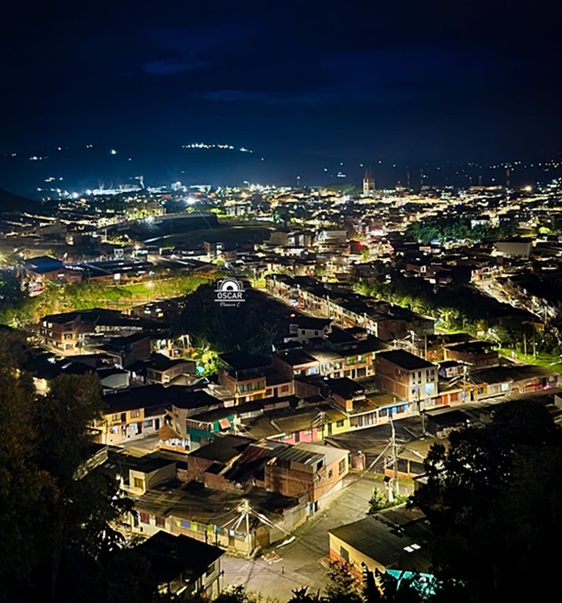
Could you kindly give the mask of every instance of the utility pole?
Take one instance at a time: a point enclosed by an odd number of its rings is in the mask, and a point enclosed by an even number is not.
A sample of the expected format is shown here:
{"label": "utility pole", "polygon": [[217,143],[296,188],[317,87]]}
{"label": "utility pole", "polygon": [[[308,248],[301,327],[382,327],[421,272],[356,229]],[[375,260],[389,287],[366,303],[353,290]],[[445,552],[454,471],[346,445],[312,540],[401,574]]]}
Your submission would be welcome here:
{"label": "utility pole", "polygon": [[394,468],[393,473],[393,477],[391,480],[388,497],[389,502],[394,502],[395,498],[398,488],[398,478],[397,455],[397,449],[395,429],[393,421],[391,417],[390,421],[391,429],[391,443],[393,463]]}
{"label": "utility pole", "polygon": [[245,515],[246,531],[246,535],[247,553],[249,557],[251,553],[251,543],[250,524],[249,519],[251,510],[248,499],[244,499],[243,504],[243,512]]}

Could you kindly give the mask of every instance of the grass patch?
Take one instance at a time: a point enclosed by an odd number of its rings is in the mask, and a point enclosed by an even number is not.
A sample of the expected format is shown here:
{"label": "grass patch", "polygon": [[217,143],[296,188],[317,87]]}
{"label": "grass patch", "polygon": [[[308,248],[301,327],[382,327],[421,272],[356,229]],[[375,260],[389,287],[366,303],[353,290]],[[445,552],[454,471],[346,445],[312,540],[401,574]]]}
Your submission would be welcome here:
{"label": "grass patch", "polygon": [[526,363],[541,366],[552,369],[561,374],[562,374],[562,359],[560,356],[553,354],[537,353],[536,357],[532,354],[525,354],[517,350],[502,348],[499,351],[501,355],[510,359],[515,359]]}

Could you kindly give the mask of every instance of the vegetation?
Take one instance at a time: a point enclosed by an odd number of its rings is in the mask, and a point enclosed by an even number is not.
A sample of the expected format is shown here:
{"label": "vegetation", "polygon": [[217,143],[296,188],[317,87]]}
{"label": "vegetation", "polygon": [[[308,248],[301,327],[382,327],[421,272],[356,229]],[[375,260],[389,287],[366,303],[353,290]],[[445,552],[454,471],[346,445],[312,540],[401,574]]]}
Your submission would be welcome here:
{"label": "vegetation", "polygon": [[[543,404],[521,400],[497,407],[491,422],[480,428],[470,427],[451,433],[449,448],[434,444],[426,461],[427,483],[416,490],[409,503],[424,511],[432,527],[434,542],[430,550],[436,580],[430,591],[418,578],[397,581],[388,575],[378,576],[379,589],[368,571],[361,591],[345,563],[331,565],[324,594],[296,588],[290,603],[354,603],[439,601],[476,602],[494,600],[533,600],[556,587],[558,558],[548,552],[555,551],[562,537],[562,433]],[[98,381],[92,374],[81,377],[65,375],[53,381],[48,396],[37,397],[30,376],[20,369],[21,335],[6,333],[0,337],[0,553],[0,591],[4,601],[152,602],[159,600],[148,580],[149,568],[114,528],[132,503],[120,494],[116,480],[99,468],[83,471],[92,450],[88,426],[104,409]],[[227,591],[218,598],[217,603],[259,603],[260,599],[239,587]],[[375,507],[382,502],[374,496]]]}
{"label": "vegetation", "polygon": [[396,506],[405,503],[408,499],[410,495],[396,495],[393,501],[388,500],[388,499],[381,495],[379,489],[375,486],[371,497],[369,501],[369,509],[368,514],[374,514],[382,510]]}
{"label": "vegetation", "polygon": [[362,294],[392,302],[422,314],[435,317],[445,329],[467,329],[475,332],[492,324],[498,324],[501,317],[504,330],[502,342],[508,343],[518,339],[522,326],[521,320],[505,320],[506,316],[517,314],[524,316],[524,314],[483,294],[470,286],[462,284],[443,287],[437,287],[420,278],[408,278],[396,270],[388,272],[386,279],[366,282],[362,280],[356,284],[356,290]]}
{"label": "vegetation", "polygon": [[411,223],[406,230],[406,237],[427,244],[433,241],[443,242],[480,242],[486,240],[501,240],[513,237],[516,233],[515,223],[511,222],[506,222],[497,227],[483,226],[471,227],[471,222],[469,218],[451,218],[445,219],[441,216],[431,216],[422,221]]}
{"label": "vegetation", "polygon": [[204,337],[195,337],[193,341],[193,347],[191,352],[187,356],[188,359],[195,360],[200,371],[201,376],[209,376],[215,374],[217,370],[218,353],[212,346],[210,342]]}
{"label": "vegetation", "polygon": [[20,371],[18,353],[22,346],[17,336],[4,333],[0,339],[0,528],[0,591],[2,601],[111,602],[147,602],[152,600],[152,589],[146,581],[147,564],[127,546],[122,536],[112,527],[129,507],[130,501],[120,496],[117,481],[98,469],[84,472],[84,463],[92,453],[91,440],[86,426],[99,415],[102,408],[99,382],[95,376],[62,376],[52,382],[49,394],[44,397],[36,396],[30,375]]}
{"label": "vegetation", "polygon": [[325,188],[330,191],[336,192],[352,196],[360,194],[362,191],[362,186],[346,183],[334,183],[326,186]]}
{"label": "vegetation", "polygon": [[200,285],[208,282],[208,278],[181,275],[169,278],[133,284],[117,285],[104,285],[96,283],[70,284],[48,283],[45,289],[40,295],[33,297],[26,296],[17,303],[8,302],[0,306],[0,323],[18,327],[36,323],[45,315],[76,310],[83,310],[102,307],[123,307],[136,305],[160,298],[178,297],[192,292]]}
{"label": "vegetation", "polygon": [[413,494],[412,504],[424,510],[431,524],[435,538],[432,550],[434,571],[449,599],[457,601],[523,600],[539,600],[541,593],[552,592],[557,586],[557,556],[546,552],[556,550],[562,536],[562,486],[559,477],[562,467],[562,429],[556,425],[543,405],[530,401],[517,401],[497,408],[491,423],[481,428],[471,427],[451,433],[449,450],[440,445],[433,446],[425,463],[429,481]]}
{"label": "vegetation", "polygon": [[220,353],[236,350],[243,350],[251,353],[262,354],[271,353],[273,342],[279,333],[276,324],[270,316],[260,312],[251,298],[251,290],[246,292],[246,300],[237,307],[224,308],[215,301],[215,290],[211,284],[201,286],[188,297],[184,311],[174,327],[177,334],[188,333],[203,342],[210,342],[215,350]]}

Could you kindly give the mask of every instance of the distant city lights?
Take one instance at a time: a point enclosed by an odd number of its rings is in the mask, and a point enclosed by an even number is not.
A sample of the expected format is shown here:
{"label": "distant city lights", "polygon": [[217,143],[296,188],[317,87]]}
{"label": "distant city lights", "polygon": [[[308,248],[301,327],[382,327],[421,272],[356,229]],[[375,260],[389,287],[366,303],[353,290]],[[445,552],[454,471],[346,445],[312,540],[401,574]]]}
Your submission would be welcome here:
{"label": "distant city lights", "polygon": [[187,149],[209,149],[232,150],[236,150],[240,152],[249,153],[253,153],[253,150],[248,149],[244,147],[237,148],[232,145],[220,144],[194,143],[191,143],[193,144],[182,145],[182,148]]}

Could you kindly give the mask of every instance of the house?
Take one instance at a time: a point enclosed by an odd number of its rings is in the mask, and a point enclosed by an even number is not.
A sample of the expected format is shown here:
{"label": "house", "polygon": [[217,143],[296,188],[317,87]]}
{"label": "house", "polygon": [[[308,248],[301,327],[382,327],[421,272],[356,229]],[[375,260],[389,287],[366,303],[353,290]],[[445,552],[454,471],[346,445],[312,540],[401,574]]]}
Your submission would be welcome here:
{"label": "house", "polygon": [[129,384],[129,372],[115,366],[107,356],[99,355],[93,357],[86,355],[67,356],[62,359],[57,360],[53,354],[44,351],[40,354],[29,353],[25,362],[25,368],[33,377],[33,382],[38,393],[43,394],[47,393],[50,387],[50,382],[60,375],[84,375],[90,373],[96,373],[104,390],[114,390],[127,388]]}
{"label": "house", "polygon": [[418,405],[418,410],[434,404],[432,400],[438,396],[438,366],[404,350],[391,350],[384,352],[380,352],[375,358],[375,369],[377,385],[383,390],[398,396],[409,403]]}
{"label": "house", "polygon": [[147,383],[158,383],[164,385],[172,382],[178,377],[182,375],[196,375],[196,365],[195,361],[182,359],[171,359],[163,354],[159,353],[152,353],[147,363],[146,370],[146,379]]}
{"label": "house", "polygon": [[119,477],[121,489],[133,496],[140,496],[150,489],[177,478],[178,462],[158,453],[153,453],[139,457],[118,452],[111,452],[107,469],[114,469]]}
{"label": "house", "polygon": [[301,348],[275,353],[272,358],[272,367],[283,376],[291,380],[299,376],[317,375],[320,374],[320,364],[318,360]]}
{"label": "house", "polygon": [[221,593],[220,578],[222,574],[221,567],[221,558],[225,551],[220,548],[183,535],[175,535],[169,534],[164,531],[159,531],[133,549],[148,562],[150,569],[149,578],[157,587],[159,594],[173,596],[174,600],[189,599],[194,596],[198,596],[211,600],[215,598]]}
{"label": "house", "polygon": [[151,336],[144,331],[137,332],[122,336],[112,337],[100,348],[106,353],[114,357],[119,364],[126,368],[140,361],[148,361],[151,355]]}
{"label": "house", "polygon": [[[160,434],[161,446],[167,449],[172,443],[172,449],[178,450],[177,445],[182,446],[184,451],[193,450],[210,443],[220,431],[230,429],[231,425],[232,407],[227,409],[222,401],[203,390],[188,390],[179,386],[171,386],[167,389],[172,396],[169,407],[166,412],[166,433]],[[199,415],[213,411],[221,413],[221,416],[213,417]],[[168,445],[161,445],[168,441]]]}
{"label": "house", "polygon": [[331,393],[331,396],[335,403],[348,413],[353,411],[358,402],[363,402],[366,398],[364,391],[364,387],[358,383],[347,377],[336,379],[327,379],[326,384]]}
{"label": "house", "polygon": [[102,420],[96,420],[93,426],[100,430],[101,442],[105,444],[117,445],[137,439],[156,434],[164,423],[165,407],[169,403],[164,392],[165,388],[159,385],[139,387],[104,395],[107,407]]}
{"label": "house", "polygon": [[306,521],[306,507],[296,499],[286,497],[277,493],[266,491],[263,487],[253,486],[243,489],[216,489],[192,480],[181,484],[161,484],[148,490],[140,497],[135,500],[133,512],[129,514],[128,523],[131,534],[150,535],[162,529],[171,534],[184,534],[200,541],[250,556],[259,548],[265,547],[286,537],[286,533]]}
{"label": "house", "polygon": [[275,455],[265,464],[265,489],[293,498],[299,498],[303,496],[307,497],[307,512],[314,513],[328,501],[329,495],[341,488],[343,479],[349,470],[349,451],[311,443],[301,443],[275,450]]}
{"label": "house", "polygon": [[47,280],[57,280],[58,276],[64,269],[64,264],[59,260],[46,256],[39,256],[29,260],[25,260],[22,267],[32,281],[41,283]]}
{"label": "house", "polygon": [[302,407],[294,408],[290,407],[268,410],[256,417],[247,418],[242,421],[244,433],[257,439],[264,439],[278,441],[288,444],[296,444],[302,442],[321,442],[324,438],[344,432],[349,429],[349,420],[345,412],[333,408],[328,404],[303,404]]}
{"label": "house", "polygon": [[225,435],[200,448],[189,454],[187,460],[188,464],[187,475],[187,479],[204,483],[212,487],[227,488],[224,480],[216,476],[222,473],[225,468],[232,465],[242,454],[247,447],[255,441],[253,439],[234,435]]}
{"label": "house", "polygon": [[480,341],[459,343],[454,345],[445,346],[444,351],[445,360],[457,361],[471,365],[477,368],[481,368],[500,365],[499,354],[491,343]]}
{"label": "house", "polygon": [[266,368],[270,366],[270,359],[263,356],[255,355],[240,351],[221,354],[218,360],[218,377],[219,383],[225,387],[234,395],[236,403],[243,402],[247,402],[265,397],[267,389],[266,382]]}
{"label": "house", "polygon": [[380,571],[395,570],[427,573],[430,568],[429,544],[431,540],[431,532],[425,516],[417,509],[407,509],[405,505],[385,510],[352,523],[335,528],[329,531],[330,560],[345,563],[357,581],[361,580],[364,567],[372,572],[376,570]]}
{"label": "house", "polygon": [[560,375],[554,370],[543,366],[520,364],[511,364],[513,365],[490,367],[471,372],[470,378],[474,385],[478,399],[486,398],[498,395],[511,395],[527,393],[545,390],[558,386],[560,382]]}
{"label": "house", "polygon": [[84,325],[79,312],[71,312],[62,314],[46,315],[41,321],[39,329],[39,334],[46,346],[65,352],[69,352],[74,350],[79,347],[81,340],[81,335],[88,330]]}
{"label": "house", "polygon": [[285,341],[292,341],[305,342],[315,338],[327,339],[331,331],[331,319],[324,319],[306,316],[298,316],[290,320],[289,327],[289,336],[285,337]]}

